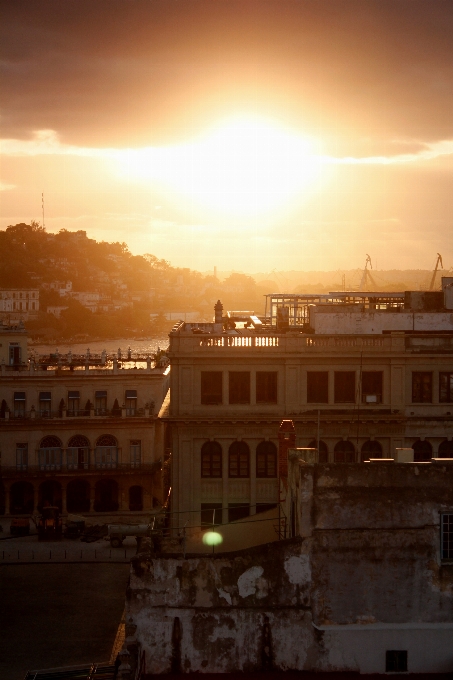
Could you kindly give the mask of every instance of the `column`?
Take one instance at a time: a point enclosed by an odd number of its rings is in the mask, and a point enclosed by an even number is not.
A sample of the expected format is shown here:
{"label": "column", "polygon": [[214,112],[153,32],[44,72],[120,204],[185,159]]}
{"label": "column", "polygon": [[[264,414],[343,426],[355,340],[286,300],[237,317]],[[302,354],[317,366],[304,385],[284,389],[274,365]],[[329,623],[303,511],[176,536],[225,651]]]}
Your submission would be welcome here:
{"label": "column", "polygon": [[5,516],[9,515],[10,513],[10,485],[5,485],[4,489],[5,493]]}
{"label": "column", "polygon": [[256,514],[256,442],[250,448],[250,506],[251,504],[250,513],[252,515]]}
{"label": "column", "polygon": [[62,514],[67,514],[67,484],[65,483],[66,484],[61,483],[62,495]]}

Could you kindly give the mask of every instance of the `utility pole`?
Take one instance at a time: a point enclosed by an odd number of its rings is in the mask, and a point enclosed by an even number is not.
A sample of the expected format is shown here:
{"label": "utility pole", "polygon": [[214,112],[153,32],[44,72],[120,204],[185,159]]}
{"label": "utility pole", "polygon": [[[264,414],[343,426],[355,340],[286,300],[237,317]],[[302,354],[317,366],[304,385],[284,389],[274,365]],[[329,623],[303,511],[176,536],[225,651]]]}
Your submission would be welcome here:
{"label": "utility pole", "polygon": [[42,223],[43,228],[45,227],[44,216],[44,195],[42,191]]}

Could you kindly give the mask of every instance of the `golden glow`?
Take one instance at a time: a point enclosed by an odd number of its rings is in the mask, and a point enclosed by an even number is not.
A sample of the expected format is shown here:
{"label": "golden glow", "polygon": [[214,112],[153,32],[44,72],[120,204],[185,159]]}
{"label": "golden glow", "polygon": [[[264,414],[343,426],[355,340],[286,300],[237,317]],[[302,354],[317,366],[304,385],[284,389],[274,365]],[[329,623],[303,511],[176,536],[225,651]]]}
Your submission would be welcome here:
{"label": "golden glow", "polygon": [[189,143],[171,147],[151,147],[120,152],[121,172],[134,181],[162,184],[207,209],[238,217],[256,215],[275,210],[290,202],[296,196],[300,200],[318,177],[321,158],[313,153],[313,142],[263,118],[247,116],[241,116],[223,122],[201,137]]}

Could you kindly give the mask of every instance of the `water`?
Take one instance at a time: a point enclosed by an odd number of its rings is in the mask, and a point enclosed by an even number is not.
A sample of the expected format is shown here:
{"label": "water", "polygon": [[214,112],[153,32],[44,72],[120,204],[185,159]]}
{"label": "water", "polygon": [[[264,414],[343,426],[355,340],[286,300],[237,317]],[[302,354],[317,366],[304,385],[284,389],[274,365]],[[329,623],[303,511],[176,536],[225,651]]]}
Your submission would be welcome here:
{"label": "water", "polygon": [[169,343],[168,335],[163,334],[152,338],[151,337],[138,339],[130,338],[111,340],[103,340],[90,342],[89,340],[83,343],[66,343],[62,342],[57,345],[51,344],[34,343],[30,341],[28,342],[29,353],[36,356],[54,354],[58,348],[59,354],[66,354],[70,351],[75,355],[85,355],[88,348],[91,355],[100,355],[104,348],[108,355],[116,354],[120,347],[123,358],[126,354],[129,347],[131,348],[133,354],[145,355],[155,353],[157,348],[166,349]]}

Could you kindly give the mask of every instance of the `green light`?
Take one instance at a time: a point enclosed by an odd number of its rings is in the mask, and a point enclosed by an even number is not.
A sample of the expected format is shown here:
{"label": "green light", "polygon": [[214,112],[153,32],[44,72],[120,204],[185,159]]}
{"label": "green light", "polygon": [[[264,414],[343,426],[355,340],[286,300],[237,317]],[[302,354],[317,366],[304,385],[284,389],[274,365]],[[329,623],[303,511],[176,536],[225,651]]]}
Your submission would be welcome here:
{"label": "green light", "polygon": [[203,543],[206,545],[211,546],[215,546],[220,544],[224,541],[222,535],[217,532],[213,531],[208,531],[210,532],[206,532],[203,536]]}

